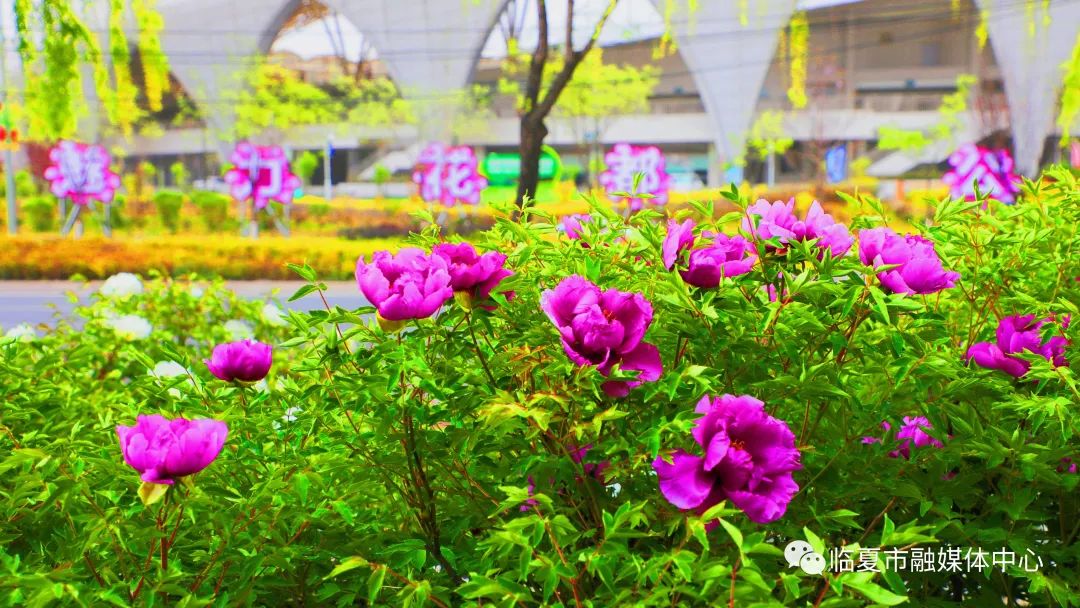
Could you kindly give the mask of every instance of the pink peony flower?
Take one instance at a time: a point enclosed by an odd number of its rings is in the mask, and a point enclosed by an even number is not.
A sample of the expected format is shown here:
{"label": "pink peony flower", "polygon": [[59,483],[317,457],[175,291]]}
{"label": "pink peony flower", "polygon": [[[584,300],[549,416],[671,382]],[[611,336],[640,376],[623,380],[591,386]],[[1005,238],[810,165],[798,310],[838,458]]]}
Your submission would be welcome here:
{"label": "pink peony flower", "polygon": [[[513,275],[513,272],[505,268],[506,256],[498,252],[487,252],[481,255],[470,243],[444,243],[435,246],[431,255],[443,258],[447,265],[453,291],[466,293],[474,300],[487,300],[494,289],[502,280]],[[505,292],[508,299],[512,299],[514,292]]]}
{"label": "pink peony flower", "polygon": [[678,267],[681,275],[685,281],[698,287],[711,288],[719,286],[723,278],[749,273],[758,259],[753,245],[742,236],[733,236],[707,231],[701,234],[704,244],[695,249],[694,222],[691,218],[681,223],[669,220],[667,227],[667,234],[662,245],[662,259],[666,268],[670,270]]}
{"label": "pink peony flower", "polygon": [[696,224],[693,219],[688,219],[679,224],[673,220],[669,220],[667,226],[667,234],[662,245],[662,260],[666,269],[671,270],[680,259],[683,252],[692,249],[695,238],[693,232]]}
{"label": "pink peony flower", "polygon": [[862,263],[876,268],[886,265],[899,265],[894,268],[876,274],[883,287],[895,293],[928,294],[954,287],[960,277],[959,273],[945,270],[932,242],[923,237],[909,234],[903,237],[884,227],[859,231],[859,253]]}
{"label": "pink peony flower", "polygon": [[[742,223],[743,229],[757,239],[765,240],[776,238],[783,244],[793,241],[817,239],[816,246],[823,250],[828,250],[835,258],[843,255],[852,247],[853,239],[845,225],[836,223],[832,216],[825,213],[818,202],[814,201],[803,220],[798,220],[794,214],[795,199],[791,199],[788,203],[776,202],[771,204],[763,198],[747,209],[748,217],[744,218]],[[758,219],[756,227],[750,216],[756,216]]]}
{"label": "pink peony flower", "polygon": [[376,307],[379,317],[390,322],[431,317],[453,294],[448,263],[444,257],[436,255],[429,256],[419,248],[404,248],[393,254],[387,251],[374,252],[371,263],[365,262],[363,256],[358,260],[355,275],[360,289],[366,298]]}
{"label": "pink peony flower", "polygon": [[[982,342],[971,345],[965,355],[966,362],[974,360],[977,365],[990,369],[997,369],[1018,378],[1024,376],[1030,368],[1030,362],[1012,355],[1026,351],[1039,355],[1051,362],[1054,367],[1062,367],[1067,365],[1064,355],[1065,349],[1070,342],[1062,335],[1052,336],[1043,343],[1040,331],[1044,325],[1054,321],[1053,317],[1036,321],[1034,315],[1007,316],[1000,320],[996,333],[996,343]],[[1071,316],[1065,315],[1061,321],[1062,332],[1068,328]]]}
{"label": "pink peony flower", "polygon": [[209,359],[203,360],[209,370],[215,377],[228,382],[256,382],[265,378],[272,365],[272,349],[271,345],[247,339],[241,341],[226,343],[215,346]]}
{"label": "pink peony flower", "polygon": [[[593,218],[588,214],[572,214],[562,218],[559,225],[559,229],[565,233],[568,238],[575,240],[582,238],[582,232],[583,224],[591,222]],[[581,245],[587,247],[586,242]]]}
{"label": "pink peony flower", "polygon": [[608,376],[617,363],[623,371],[639,371],[637,379],[632,381],[607,381],[601,387],[609,396],[620,397],[628,395],[630,390],[644,382],[652,382],[659,378],[663,370],[658,348],[642,340],[652,320],[653,314],[652,306],[641,294],[620,292],[614,289],[604,291],[582,277],[575,275],[565,279],[553,290],[544,291],[541,297],[541,307],[558,329],[565,352],[572,361],[579,365],[595,365],[603,376]]}
{"label": "pink peony flower", "polygon": [[604,473],[610,466],[610,461],[602,461],[599,463],[589,463],[584,461],[588,453],[592,448],[594,444],[588,444],[581,448],[569,447],[571,458],[574,462],[582,465],[584,473],[602,483],[605,483],[605,477]]}
{"label": "pink peony flower", "polygon": [[116,425],[116,429],[125,462],[141,474],[142,481],[149,483],[171,485],[179,478],[194,474],[206,468],[219,454],[227,437],[228,429],[226,423],[211,419],[186,420],[180,419],[169,420],[159,415],[139,415],[135,426]]}
{"label": "pink peony flower", "polygon": [[658,475],[660,489],[667,500],[680,509],[702,513],[723,500],[729,500],[756,523],[770,523],[782,517],[788,504],[799,489],[791,473],[802,468],[794,436],[786,423],[767,414],[761,401],[749,396],[734,396],[726,394],[716,398],[702,397],[695,410],[702,415],[692,432],[694,439],[704,452],[700,457],[681,450],[674,451],[670,465],[659,457],[652,464]]}
{"label": "pink peony flower", "polygon": [[686,283],[704,288],[714,288],[719,286],[723,278],[736,276],[749,273],[758,259],[753,245],[743,237],[738,235],[729,237],[723,234],[715,234],[710,243],[691,252],[687,269],[679,271]]}
{"label": "pink peony flower", "polygon": [[[889,452],[889,457],[910,459],[912,447],[921,448],[930,446],[942,449],[943,443],[926,432],[933,429],[932,425],[927,418],[920,416],[913,417],[905,416],[895,439],[900,440],[900,445],[895,449]],[[866,436],[862,438],[862,443],[867,445],[883,443],[880,438]],[[887,432],[892,428],[888,422],[882,422],[882,428]]]}

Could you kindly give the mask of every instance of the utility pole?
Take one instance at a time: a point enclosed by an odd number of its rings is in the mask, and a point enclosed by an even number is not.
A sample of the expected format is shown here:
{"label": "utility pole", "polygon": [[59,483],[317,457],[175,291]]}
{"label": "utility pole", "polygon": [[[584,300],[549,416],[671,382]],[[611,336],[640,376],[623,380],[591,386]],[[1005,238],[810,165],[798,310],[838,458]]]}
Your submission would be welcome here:
{"label": "utility pole", "polygon": [[[7,221],[8,233],[13,236],[18,232],[17,206],[14,175],[14,156],[13,149],[16,137],[13,124],[5,125],[7,131],[6,135],[11,138],[10,146],[4,141],[4,169],[6,188],[7,210]],[[7,50],[4,32],[5,25],[4,14],[6,7],[0,2],[0,54],[0,105],[7,105]],[[7,111],[5,106],[4,111],[7,117]]]}
{"label": "utility pole", "polygon": [[327,136],[324,151],[324,157],[323,161],[324,167],[324,197],[328,204],[332,199],[332,170],[333,138],[333,134],[330,132]]}

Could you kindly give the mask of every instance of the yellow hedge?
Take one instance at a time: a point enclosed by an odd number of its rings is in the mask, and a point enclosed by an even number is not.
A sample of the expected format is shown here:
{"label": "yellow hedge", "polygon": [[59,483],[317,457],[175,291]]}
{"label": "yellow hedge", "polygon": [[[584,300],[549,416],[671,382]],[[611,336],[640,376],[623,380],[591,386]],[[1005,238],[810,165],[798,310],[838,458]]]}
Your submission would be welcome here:
{"label": "yellow hedge", "polygon": [[175,275],[191,272],[230,279],[297,279],[296,275],[286,267],[287,263],[308,263],[319,271],[323,279],[348,279],[353,275],[357,258],[381,249],[396,250],[402,242],[397,239],[377,239],[354,241],[331,238],[266,236],[254,241],[237,236],[159,236],[121,240],[100,238],[68,239],[57,236],[39,235],[0,238],[0,279],[65,279],[77,273],[89,278],[104,278],[121,271],[144,273],[155,269]]}

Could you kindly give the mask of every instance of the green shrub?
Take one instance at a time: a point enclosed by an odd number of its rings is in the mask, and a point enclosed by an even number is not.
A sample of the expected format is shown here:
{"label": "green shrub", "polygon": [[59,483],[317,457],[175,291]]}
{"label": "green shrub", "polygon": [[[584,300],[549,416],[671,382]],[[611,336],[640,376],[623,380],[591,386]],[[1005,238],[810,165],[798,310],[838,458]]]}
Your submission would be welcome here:
{"label": "green shrub", "polygon": [[116,194],[113,199],[110,205],[110,220],[111,226],[115,229],[121,229],[130,226],[130,220],[127,213],[127,196],[123,194]]}
{"label": "green shrub", "polygon": [[169,232],[174,233],[178,231],[180,224],[180,214],[182,210],[184,202],[184,195],[180,192],[169,190],[160,190],[154,194],[153,201],[158,212],[159,218],[162,224]]}
{"label": "green shrub", "polygon": [[298,156],[292,164],[292,171],[301,179],[304,184],[309,184],[319,163],[319,156],[310,151],[304,151]]}
{"label": "green shrub", "polygon": [[50,196],[32,196],[23,201],[21,205],[22,211],[32,229],[38,232],[49,232],[57,230],[57,215],[59,211],[56,199]]}
{"label": "green shrub", "polygon": [[193,191],[190,196],[192,201],[199,209],[203,221],[207,230],[213,232],[224,231],[229,218],[229,212],[232,201],[231,197],[217,192],[209,191]]}
{"label": "green shrub", "polygon": [[380,197],[384,196],[385,190],[385,185],[392,179],[392,173],[384,164],[378,164],[374,166],[373,181],[377,187],[377,195]]}
{"label": "green shrub", "polygon": [[186,190],[190,183],[190,173],[184,163],[180,161],[176,161],[170,165],[170,173],[175,187],[182,191]]}
{"label": "green shrub", "polygon": [[[675,213],[698,221],[692,255],[665,259],[666,218],[651,210],[627,218],[595,204],[578,240],[558,234],[548,218],[501,219],[491,230],[474,236],[480,251],[501,251],[514,274],[497,285],[495,300],[477,305],[467,291],[451,297],[443,263],[411,258],[406,272],[421,276],[438,312],[396,323],[377,317],[373,306],[323,307],[316,268],[295,267],[303,281],[299,307],[283,328],[261,301],[245,301],[214,284],[196,295],[186,280],[148,281],[142,295],[94,297],[56,330],[27,342],[0,338],[0,601],[8,605],[177,605],[177,606],[1080,606],[1079,474],[1070,470],[1080,457],[1080,183],[1064,170],[1027,188],[1015,206],[990,201],[939,203],[931,223],[914,229],[931,244],[957,284],[925,295],[894,293],[887,286],[908,264],[875,270],[858,253],[832,258],[807,240],[742,242],[707,234],[737,227],[746,209],[716,221],[712,203]],[[157,486],[164,498],[146,506],[139,488],[153,490],[122,458],[116,425],[133,426],[138,415],[216,419],[228,424],[223,450],[202,472]],[[216,379],[203,363],[215,346],[249,332],[275,348],[265,387]],[[970,346],[994,340],[1000,318],[1025,313],[1051,321],[1003,338],[1011,365],[1031,365],[1022,378],[964,361]],[[695,408],[702,396],[747,395],[765,402],[753,415],[700,421]],[[789,564],[788,542],[802,541],[837,568],[846,550],[849,572],[810,573]],[[878,200],[852,199],[852,234],[892,220]],[[685,505],[716,504],[703,512],[668,502],[665,458],[693,467],[679,499]],[[800,452],[783,504],[750,500],[772,487],[796,464],[790,448],[765,448],[790,441]],[[573,289],[583,295],[573,306],[549,293],[573,275],[607,292]],[[654,348],[664,367],[634,388],[610,384],[635,380],[634,369]],[[412,240],[426,252],[446,240],[432,224]],[[1060,365],[1015,345],[1040,343],[1062,351]],[[760,256],[740,274],[701,269]],[[167,361],[183,369],[175,377],[159,378],[148,371]],[[112,327],[152,326],[147,338],[127,338]],[[987,551],[984,570],[971,567],[966,549]],[[417,293],[394,294],[387,304],[423,301]],[[575,327],[557,329],[548,315],[567,318]],[[387,268],[390,281],[404,275],[401,264]],[[184,447],[197,450],[202,442],[185,435]],[[902,248],[931,245],[911,237]],[[1002,565],[989,551],[1018,561]]]}

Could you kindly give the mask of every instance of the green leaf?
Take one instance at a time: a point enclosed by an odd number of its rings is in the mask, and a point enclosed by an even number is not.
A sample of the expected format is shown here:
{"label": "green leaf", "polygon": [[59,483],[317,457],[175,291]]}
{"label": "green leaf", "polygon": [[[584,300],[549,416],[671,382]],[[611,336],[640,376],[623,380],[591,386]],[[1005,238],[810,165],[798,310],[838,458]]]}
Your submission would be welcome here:
{"label": "green leaf", "polygon": [[375,605],[380,589],[382,588],[386,572],[386,567],[381,565],[375,567],[367,582],[367,597],[369,604]]}
{"label": "green leaf", "polygon": [[719,519],[720,524],[726,530],[741,552],[742,552],[743,538],[741,531],[736,527],[734,525],[723,519]]}
{"label": "green leaf", "polygon": [[883,518],[883,527],[880,544],[882,547],[886,546],[886,542],[892,535],[895,529],[895,524],[886,513]]}
{"label": "green leaf", "polygon": [[316,281],[316,273],[314,269],[305,263],[302,267],[296,264],[288,263],[287,267],[298,274],[302,278],[307,281],[312,282]]}
{"label": "green leaf", "polygon": [[881,317],[884,323],[891,325],[890,317],[885,295],[881,290],[875,287],[871,287],[870,292],[875,304],[875,310]]}
{"label": "green leaf", "polygon": [[302,298],[309,294],[318,290],[316,286],[311,284],[307,284],[302,286],[292,295],[288,299],[289,302],[293,302]]}
{"label": "green leaf", "polygon": [[814,551],[822,555],[826,555],[827,554],[825,545],[821,538],[815,534],[808,528],[805,526],[803,530],[807,541],[812,547]]}
{"label": "green leaf", "polygon": [[898,595],[868,580],[860,580],[845,576],[842,580],[845,585],[857,591],[873,602],[880,605],[893,606],[906,602],[908,600],[907,596]]}
{"label": "green leaf", "polygon": [[331,503],[335,511],[344,519],[347,524],[352,525],[354,521],[354,514],[351,508],[344,502],[340,500],[336,500]]}
{"label": "green leaf", "polygon": [[301,503],[307,503],[308,492],[310,485],[310,479],[306,474],[301,473],[295,476],[295,486]]}
{"label": "green leaf", "polygon": [[327,580],[334,577],[357,568],[368,566],[369,562],[365,558],[358,556],[352,556],[345,559],[328,574],[322,580]]}

